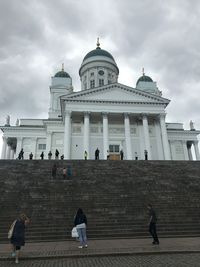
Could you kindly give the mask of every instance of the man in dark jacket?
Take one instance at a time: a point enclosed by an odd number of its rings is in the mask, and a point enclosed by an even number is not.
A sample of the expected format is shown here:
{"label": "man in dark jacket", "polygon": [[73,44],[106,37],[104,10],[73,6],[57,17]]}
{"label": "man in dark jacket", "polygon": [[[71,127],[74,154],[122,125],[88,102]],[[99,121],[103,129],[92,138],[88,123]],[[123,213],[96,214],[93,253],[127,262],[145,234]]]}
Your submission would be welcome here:
{"label": "man in dark jacket", "polygon": [[151,204],[147,204],[149,205],[147,206],[150,219],[149,222],[149,231],[153,238],[153,240],[152,244],[154,245],[158,245],[159,243],[159,241],[156,230],[156,225],[157,219],[155,211],[152,206]]}

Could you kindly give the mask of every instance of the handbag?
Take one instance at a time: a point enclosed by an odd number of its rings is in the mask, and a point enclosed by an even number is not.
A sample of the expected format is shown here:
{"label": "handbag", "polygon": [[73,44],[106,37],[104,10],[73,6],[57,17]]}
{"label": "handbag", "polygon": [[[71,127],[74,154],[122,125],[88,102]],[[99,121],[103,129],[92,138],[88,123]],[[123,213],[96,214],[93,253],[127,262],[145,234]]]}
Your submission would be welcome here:
{"label": "handbag", "polygon": [[15,220],[11,226],[8,232],[8,239],[11,239],[12,237],[14,228],[17,220]]}
{"label": "handbag", "polygon": [[73,227],[72,232],[71,230],[71,235],[74,239],[75,238],[79,237],[78,232],[76,228],[77,227]]}

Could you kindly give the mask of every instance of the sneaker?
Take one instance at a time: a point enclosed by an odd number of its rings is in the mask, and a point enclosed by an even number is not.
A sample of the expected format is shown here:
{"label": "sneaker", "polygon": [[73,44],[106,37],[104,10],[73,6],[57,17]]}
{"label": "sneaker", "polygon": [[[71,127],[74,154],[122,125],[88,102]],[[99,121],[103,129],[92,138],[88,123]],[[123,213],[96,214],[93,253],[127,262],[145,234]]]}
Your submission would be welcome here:
{"label": "sneaker", "polygon": [[85,247],[86,248],[89,246],[86,244]]}
{"label": "sneaker", "polygon": [[15,263],[18,264],[19,262],[18,258],[17,260],[16,258]]}
{"label": "sneaker", "polygon": [[84,247],[82,246],[78,246],[78,248],[82,249]]}
{"label": "sneaker", "polygon": [[15,257],[16,255],[15,251],[14,253],[13,251],[11,254],[12,257]]}

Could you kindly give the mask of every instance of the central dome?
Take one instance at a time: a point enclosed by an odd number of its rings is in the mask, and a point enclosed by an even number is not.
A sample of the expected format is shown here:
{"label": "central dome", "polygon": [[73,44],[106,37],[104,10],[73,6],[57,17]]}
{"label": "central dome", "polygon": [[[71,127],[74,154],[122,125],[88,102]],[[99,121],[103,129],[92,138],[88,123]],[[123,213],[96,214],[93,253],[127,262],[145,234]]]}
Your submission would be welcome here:
{"label": "central dome", "polygon": [[91,51],[87,53],[83,59],[81,66],[79,70],[79,74],[81,81],[81,86],[82,90],[98,87],[106,85],[112,83],[116,83],[118,79],[119,70],[117,65],[112,55],[108,52],[107,51],[100,48],[99,37],[97,40],[97,47]]}
{"label": "central dome", "polygon": [[105,50],[104,50],[99,47],[97,47],[97,48],[93,50],[86,54],[86,55],[83,60],[83,61],[91,57],[98,56],[104,56],[109,58],[113,60],[114,62],[114,59],[112,55],[110,53]]}

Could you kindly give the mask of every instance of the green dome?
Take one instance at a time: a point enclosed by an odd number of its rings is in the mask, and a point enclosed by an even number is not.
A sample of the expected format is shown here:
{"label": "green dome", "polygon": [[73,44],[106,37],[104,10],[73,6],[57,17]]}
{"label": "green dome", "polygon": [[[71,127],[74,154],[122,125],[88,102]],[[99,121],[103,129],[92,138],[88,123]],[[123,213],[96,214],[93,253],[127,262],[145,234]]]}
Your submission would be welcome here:
{"label": "green dome", "polygon": [[83,61],[91,57],[98,56],[102,56],[107,57],[113,60],[114,61],[115,61],[113,57],[110,53],[105,50],[104,50],[99,47],[97,47],[97,48],[91,51],[87,54],[86,55],[83,60]]}
{"label": "green dome", "polygon": [[70,75],[66,72],[62,70],[62,71],[57,72],[54,77],[66,78],[70,78]]}
{"label": "green dome", "polygon": [[140,82],[153,82],[153,80],[148,76],[144,75],[140,77],[137,81],[136,85]]}

